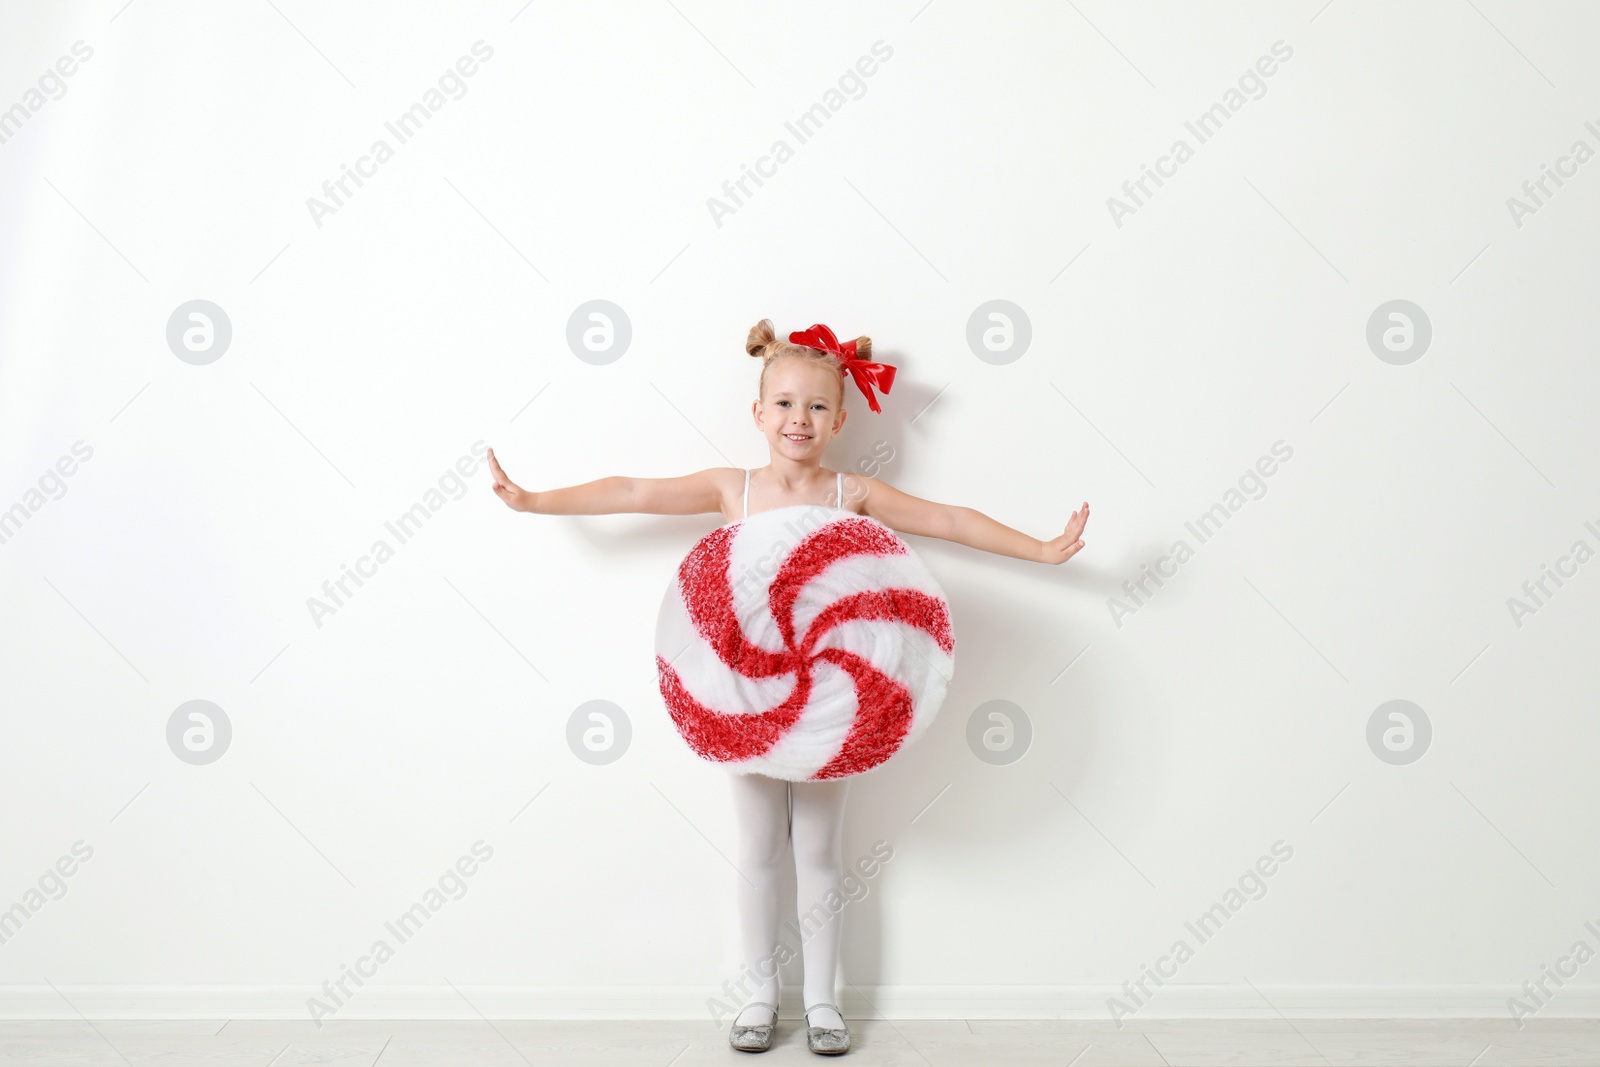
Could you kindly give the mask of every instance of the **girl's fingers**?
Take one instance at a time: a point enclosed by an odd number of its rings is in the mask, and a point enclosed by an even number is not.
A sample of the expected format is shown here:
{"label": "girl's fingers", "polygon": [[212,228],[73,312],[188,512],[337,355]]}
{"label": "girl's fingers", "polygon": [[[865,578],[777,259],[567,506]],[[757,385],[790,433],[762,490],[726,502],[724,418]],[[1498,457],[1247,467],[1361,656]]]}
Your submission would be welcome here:
{"label": "girl's fingers", "polygon": [[488,460],[495,489],[498,493],[504,488],[509,488],[511,484],[509,479],[494,457],[493,450],[488,449]]}

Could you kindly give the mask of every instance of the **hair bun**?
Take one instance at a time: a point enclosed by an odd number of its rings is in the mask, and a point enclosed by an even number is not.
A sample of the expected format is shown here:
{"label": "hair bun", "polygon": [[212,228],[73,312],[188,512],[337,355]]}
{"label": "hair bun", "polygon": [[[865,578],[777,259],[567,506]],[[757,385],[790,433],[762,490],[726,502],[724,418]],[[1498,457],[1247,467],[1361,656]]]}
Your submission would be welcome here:
{"label": "hair bun", "polygon": [[764,357],[768,346],[777,339],[773,322],[769,319],[762,319],[748,333],[746,345],[746,351],[750,356],[759,357]]}
{"label": "hair bun", "polygon": [[872,343],[870,337],[862,336],[855,339],[856,351],[856,358],[870,361],[872,352]]}

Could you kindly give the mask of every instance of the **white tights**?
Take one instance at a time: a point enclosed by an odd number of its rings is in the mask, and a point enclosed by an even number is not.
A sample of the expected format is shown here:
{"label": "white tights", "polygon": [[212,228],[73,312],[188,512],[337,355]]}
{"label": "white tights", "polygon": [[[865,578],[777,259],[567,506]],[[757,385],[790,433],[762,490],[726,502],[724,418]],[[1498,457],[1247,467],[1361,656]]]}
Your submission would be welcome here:
{"label": "white tights", "polygon": [[[783,858],[792,845],[796,874],[797,919],[806,916],[832,892],[841,895],[843,815],[850,779],[790,782],[756,774],[730,774],[739,840],[738,866],[745,876],[737,880],[743,959],[757,985],[745,1003],[761,1001],[777,1004],[779,987],[775,954],[779,941],[779,880]],[[836,983],[842,914],[823,907],[814,914],[830,916],[819,926],[815,918],[801,919],[804,1006],[837,1004]],[[749,1025],[769,1021],[770,1012],[755,1009],[741,1013],[738,1022]],[[844,1026],[828,1011],[812,1013],[813,1026]],[[792,934],[783,938],[789,954],[796,941]]]}

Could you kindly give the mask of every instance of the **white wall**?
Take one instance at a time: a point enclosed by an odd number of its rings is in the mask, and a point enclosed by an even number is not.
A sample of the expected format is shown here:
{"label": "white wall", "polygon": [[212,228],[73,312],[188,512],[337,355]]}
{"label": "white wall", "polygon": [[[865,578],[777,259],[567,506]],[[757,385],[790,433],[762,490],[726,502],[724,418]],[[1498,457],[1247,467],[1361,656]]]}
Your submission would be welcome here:
{"label": "white wall", "polygon": [[[1588,562],[1519,626],[1507,601],[1579,541],[1600,549],[1593,310],[1600,161],[1589,161],[1519,221],[1506,201],[1579,142],[1600,149],[1595,10],[1579,3],[1007,4],[670,5],[210,5],[111,0],[87,6],[8,6],[0,39],[0,107],[11,107],[80,39],[94,52],[1,146],[0,504],[20,520],[0,543],[3,863],[0,904],[29,912],[0,948],[7,1014],[306,1014],[305,1002],[481,839],[494,854],[340,1012],[705,1014],[705,998],[735,972],[731,811],[721,773],[688,754],[661,709],[651,653],[656,608],[677,559],[720,517],[543,517],[506,510],[480,465],[338,612],[315,623],[306,605],[481,440],[530,488],[767,461],[748,414],[757,368],[741,344],[756,319],[866,334],[901,374],[881,416],[855,396],[833,467],[892,450],[880,476],[915,495],[970,506],[1041,538],[1055,535],[1082,499],[1094,508],[1083,555],[1058,569],[915,538],[951,598],[958,642],[952,691],[929,737],[853,790],[846,855],[889,841],[895,854],[847,913],[846,1004],[916,1014],[1107,1016],[1107,997],[1183,938],[1196,950],[1143,1012],[1507,1013],[1506,998],[1581,940],[1598,947],[1593,645],[1600,608],[1600,563]],[[314,221],[307,204],[480,39],[494,54],[337,212]],[[967,747],[968,717],[997,698],[1024,708],[1036,735],[1022,760],[992,767]],[[564,740],[573,708],[599,698],[626,709],[633,743],[609,766],[582,763]],[[626,309],[633,341],[613,364],[581,362],[564,340],[569,314],[597,297]],[[222,759],[189,766],[167,747],[168,717],[192,698],[223,707],[234,731]],[[233,340],[215,363],[191,366],[167,347],[167,318],[193,298],[225,309]],[[979,360],[965,340],[969,315],[993,298],[1025,309],[1032,345],[1004,366]],[[1368,718],[1394,698],[1417,703],[1433,726],[1424,758],[1393,766],[1368,747]],[[1401,298],[1426,310],[1433,341],[1414,363],[1380,361],[1365,339],[1373,310]],[[1281,839],[1294,853],[1206,944],[1185,929]],[[805,145],[785,129],[880,40],[893,52]],[[1279,41],[1293,52],[1206,144],[1185,129]],[[1293,453],[1204,545],[1186,529],[1280,440]],[[780,137],[795,153],[720,226],[706,203]],[[1119,226],[1106,202],[1181,137],[1195,152]],[[1119,621],[1109,601],[1182,538],[1196,551],[1156,595]],[[1542,1011],[1588,1013],[1600,1005],[1591,962]],[[78,840],[92,850],[53,900],[27,893]],[[40,478],[81,440],[93,454],[58,484]]]}

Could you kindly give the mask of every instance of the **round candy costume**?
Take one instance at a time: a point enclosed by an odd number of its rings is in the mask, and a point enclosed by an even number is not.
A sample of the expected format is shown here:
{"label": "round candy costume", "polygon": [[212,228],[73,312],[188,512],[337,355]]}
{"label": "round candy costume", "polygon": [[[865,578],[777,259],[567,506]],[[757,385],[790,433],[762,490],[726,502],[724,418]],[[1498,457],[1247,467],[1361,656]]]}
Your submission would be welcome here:
{"label": "round candy costume", "polygon": [[656,632],[656,658],[661,696],[681,736],[698,756],[736,771],[795,781],[832,779],[858,774],[879,766],[923,733],[936,715],[952,675],[954,641],[948,604],[936,580],[909,546],[880,521],[844,509],[842,475],[838,476],[836,506],[794,505],[748,514],[749,470],[745,479],[745,516],[706,535],[684,558],[662,602]]}

